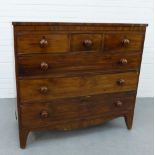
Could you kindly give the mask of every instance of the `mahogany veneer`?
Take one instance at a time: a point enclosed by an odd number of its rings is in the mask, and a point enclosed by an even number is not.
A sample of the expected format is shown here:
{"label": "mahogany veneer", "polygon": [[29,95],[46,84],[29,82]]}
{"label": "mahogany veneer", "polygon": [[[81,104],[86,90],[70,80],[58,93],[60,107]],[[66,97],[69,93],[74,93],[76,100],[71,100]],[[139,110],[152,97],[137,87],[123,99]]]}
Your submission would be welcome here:
{"label": "mahogany veneer", "polygon": [[132,128],[133,117],[138,83],[146,28],[147,24],[113,24],[91,23],[47,23],[13,22],[14,28],[14,38],[16,70],[17,98],[19,129],[20,147],[25,148],[28,134],[30,131],[45,130],[61,130],[65,131],[97,125],[117,117],[124,117],[128,129]]}

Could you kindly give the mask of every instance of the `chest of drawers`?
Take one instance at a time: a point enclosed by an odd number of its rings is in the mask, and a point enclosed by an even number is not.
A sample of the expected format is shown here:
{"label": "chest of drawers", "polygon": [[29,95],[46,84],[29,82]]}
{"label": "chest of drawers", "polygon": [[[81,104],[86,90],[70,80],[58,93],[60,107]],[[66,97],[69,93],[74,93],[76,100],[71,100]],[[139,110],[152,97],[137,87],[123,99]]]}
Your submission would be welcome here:
{"label": "chest of drawers", "polygon": [[14,41],[15,51],[16,73],[17,99],[20,144],[21,148],[25,147],[28,134],[30,131],[45,130],[69,130],[97,125],[109,120],[119,117],[124,117],[128,129],[131,129],[133,120],[134,109],[138,83],[144,41],[146,28],[147,24],[117,24],[63,23],[47,23],[13,22],[14,30]]}

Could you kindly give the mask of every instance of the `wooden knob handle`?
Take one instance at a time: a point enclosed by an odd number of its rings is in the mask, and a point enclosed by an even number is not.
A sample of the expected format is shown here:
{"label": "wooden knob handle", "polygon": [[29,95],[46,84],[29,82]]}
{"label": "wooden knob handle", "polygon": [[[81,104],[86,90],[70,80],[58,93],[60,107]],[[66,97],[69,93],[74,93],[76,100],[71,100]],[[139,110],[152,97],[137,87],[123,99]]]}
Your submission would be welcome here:
{"label": "wooden knob handle", "polygon": [[118,100],[115,104],[117,107],[120,107],[124,104],[122,102]]}
{"label": "wooden knob handle", "polygon": [[48,68],[48,64],[45,62],[41,62],[40,67],[41,67],[41,71],[46,71]]}
{"label": "wooden knob handle", "polygon": [[43,110],[40,114],[41,118],[48,118],[49,114],[46,110]]}
{"label": "wooden knob handle", "polygon": [[126,46],[130,44],[130,40],[126,38],[127,39],[123,39],[122,42],[123,46]]}
{"label": "wooden knob handle", "polygon": [[40,41],[40,47],[42,48],[47,47],[48,43],[48,42],[44,36]]}
{"label": "wooden knob handle", "polygon": [[121,59],[120,59],[119,63],[122,65],[126,65],[128,63],[127,59],[123,58]]}
{"label": "wooden knob handle", "polygon": [[43,86],[40,88],[40,92],[43,94],[47,94],[48,90],[49,89],[45,86]]}
{"label": "wooden knob handle", "polygon": [[123,86],[125,84],[125,80],[123,79],[121,79],[117,81],[117,84],[121,86]]}
{"label": "wooden knob handle", "polygon": [[94,43],[90,40],[84,40],[83,43],[84,47],[88,49],[92,49],[91,48],[93,44]]}

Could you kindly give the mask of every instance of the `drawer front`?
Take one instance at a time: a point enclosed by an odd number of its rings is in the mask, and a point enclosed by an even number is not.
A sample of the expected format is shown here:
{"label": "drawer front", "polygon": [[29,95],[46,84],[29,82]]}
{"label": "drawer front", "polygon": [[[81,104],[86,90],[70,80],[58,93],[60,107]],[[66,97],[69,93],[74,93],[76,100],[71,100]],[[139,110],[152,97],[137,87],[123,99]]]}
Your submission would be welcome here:
{"label": "drawer front", "polygon": [[34,128],[38,127],[42,127],[61,123],[68,122],[72,120],[78,120],[86,118],[93,117],[101,116],[106,113],[112,112],[120,113],[120,112],[129,110],[133,108],[134,104],[135,97],[135,93],[118,93],[114,94],[109,94],[97,95],[81,97],[77,98],[59,99],[48,102],[41,103],[37,103],[35,102],[30,105],[22,105],[21,110],[22,122],[24,127]]}
{"label": "drawer front", "polygon": [[38,76],[59,73],[63,73],[74,72],[75,70],[76,74],[78,70],[80,72],[83,71],[90,71],[101,70],[102,72],[119,71],[138,70],[140,62],[141,54],[139,53],[127,54],[129,53],[124,53],[120,55],[118,54],[108,55],[100,54],[95,52],[91,53],[87,53],[83,52],[84,53],[72,54],[55,55],[49,54],[43,54],[45,55],[40,54],[24,56],[19,57],[18,61],[19,67],[19,75],[22,76],[35,76],[40,75]]}
{"label": "drawer front", "polygon": [[120,92],[127,91],[136,90],[137,84],[138,75],[137,72],[128,72],[126,73],[113,74],[97,75],[90,75],[71,77],[61,77],[46,79],[27,79],[19,80],[20,101],[26,101],[24,102],[39,100],[46,100],[58,98],[81,96],[97,94],[115,92]]}
{"label": "drawer front", "polygon": [[112,52],[119,51],[125,51],[123,52],[131,50],[140,51],[142,50],[143,40],[144,40],[144,36],[143,34],[133,33],[134,34],[130,33],[113,33],[109,34],[105,34],[104,39],[104,51],[114,51]]}
{"label": "drawer front", "polygon": [[102,34],[72,34],[71,37],[71,50],[74,51],[97,51],[101,50],[102,44]]}
{"label": "drawer front", "polygon": [[50,33],[52,32],[47,33],[43,32],[44,33],[36,33],[31,32],[23,34],[22,34],[18,36],[17,41],[17,49],[18,53],[28,54],[29,53],[64,53],[69,51],[69,39],[68,34]]}

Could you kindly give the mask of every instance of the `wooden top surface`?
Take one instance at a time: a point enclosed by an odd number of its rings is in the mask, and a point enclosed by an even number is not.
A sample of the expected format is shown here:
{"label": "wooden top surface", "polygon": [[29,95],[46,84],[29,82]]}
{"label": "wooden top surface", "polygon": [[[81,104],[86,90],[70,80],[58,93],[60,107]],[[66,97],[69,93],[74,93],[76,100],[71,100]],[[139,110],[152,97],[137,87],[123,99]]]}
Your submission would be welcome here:
{"label": "wooden top surface", "polygon": [[63,25],[70,26],[68,25],[72,26],[70,25],[75,26],[73,25],[78,26],[82,25],[89,26],[106,26],[104,27],[109,26],[123,26],[132,27],[136,26],[145,27],[149,25],[145,23],[80,23],[64,22],[12,22],[12,23],[15,27],[16,25],[18,26],[22,25],[20,26],[32,26],[30,25],[35,26],[35,25],[42,26],[46,25],[53,26],[51,25],[56,26],[56,25],[58,26]]}

